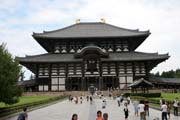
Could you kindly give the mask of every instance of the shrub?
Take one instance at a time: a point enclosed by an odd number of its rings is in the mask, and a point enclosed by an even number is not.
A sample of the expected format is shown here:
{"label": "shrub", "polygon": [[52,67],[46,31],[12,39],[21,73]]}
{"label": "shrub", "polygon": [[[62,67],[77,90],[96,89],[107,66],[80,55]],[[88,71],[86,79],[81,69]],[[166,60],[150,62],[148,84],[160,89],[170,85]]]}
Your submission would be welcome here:
{"label": "shrub", "polygon": [[161,93],[126,93],[122,96],[128,97],[126,96],[136,96],[147,97],[147,98],[151,97],[152,98],[161,97]]}

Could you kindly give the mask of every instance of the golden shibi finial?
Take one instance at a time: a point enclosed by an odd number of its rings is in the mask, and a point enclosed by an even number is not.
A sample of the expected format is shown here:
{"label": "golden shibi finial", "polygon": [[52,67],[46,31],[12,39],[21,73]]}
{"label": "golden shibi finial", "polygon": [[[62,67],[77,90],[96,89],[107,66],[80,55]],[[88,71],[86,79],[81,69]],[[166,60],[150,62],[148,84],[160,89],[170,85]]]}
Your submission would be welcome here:
{"label": "golden shibi finial", "polygon": [[80,23],[80,19],[77,19],[76,22],[76,24],[79,24]]}
{"label": "golden shibi finial", "polygon": [[104,23],[106,22],[105,18],[101,18],[101,22]]}

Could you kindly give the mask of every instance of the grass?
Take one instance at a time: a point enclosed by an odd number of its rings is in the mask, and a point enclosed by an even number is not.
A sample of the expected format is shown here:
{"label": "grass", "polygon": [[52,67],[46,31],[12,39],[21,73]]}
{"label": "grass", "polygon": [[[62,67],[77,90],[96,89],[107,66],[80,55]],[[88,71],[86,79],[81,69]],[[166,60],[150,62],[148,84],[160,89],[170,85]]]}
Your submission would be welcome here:
{"label": "grass", "polygon": [[[180,100],[180,93],[163,93],[162,92],[161,97],[163,97],[163,99],[170,101],[176,100],[175,99],[177,96]],[[160,98],[150,98],[156,100],[160,100]]]}
{"label": "grass", "polygon": [[162,93],[162,97],[166,100],[169,100],[173,101],[176,97],[179,97],[180,100],[180,93]]}
{"label": "grass", "polygon": [[22,96],[21,98],[20,96],[20,101],[18,103],[11,105],[7,105],[4,103],[0,102],[0,108],[8,107],[12,106],[21,105],[28,103],[31,103],[40,101],[47,100],[54,97],[49,96]]}

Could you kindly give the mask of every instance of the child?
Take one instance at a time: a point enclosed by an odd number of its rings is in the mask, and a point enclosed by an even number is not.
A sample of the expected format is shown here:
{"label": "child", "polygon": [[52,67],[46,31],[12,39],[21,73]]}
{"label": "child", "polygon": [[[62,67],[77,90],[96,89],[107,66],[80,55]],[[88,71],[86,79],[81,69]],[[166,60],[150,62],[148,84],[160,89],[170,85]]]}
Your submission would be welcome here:
{"label": "child", "polygon": [[72,116],[72,120],[78,120],[78,115],[77,114],[73,114]]}
{"label": "child", "polygon": [[124,110],[125,116],[125,120],[128,120],[128,115],[129,111],[127,105],[129,104],[125,103],[124,104]]}
{"label": "child", "polygon": [[97,111],[97,116],[96,120],[103,120],[102,113],[101,111]]}

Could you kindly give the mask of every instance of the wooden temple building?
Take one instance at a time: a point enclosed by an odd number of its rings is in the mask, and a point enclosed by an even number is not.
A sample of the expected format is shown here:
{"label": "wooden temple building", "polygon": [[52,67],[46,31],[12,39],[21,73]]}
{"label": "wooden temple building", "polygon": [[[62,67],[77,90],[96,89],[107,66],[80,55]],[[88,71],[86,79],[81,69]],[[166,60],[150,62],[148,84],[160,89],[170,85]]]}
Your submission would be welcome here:
{"label": "wooden temple building", "polygon": [[33,91],[49,91],[80,90],[84,91],[88,90],[89,86],[94,86],[98,90],[107,90],[108,88],[119,89],[124,89],[131,84],[136,80],[143,78],[147,80],[149,79],[149,72],[156,66],[169,58],[168,54],[149,53],[139,52],[135,51],[151,33],[148,31],[140,31],[137,29],[133,30],[119,27],[111,25],[106,23],[100,22],[89,22],[85,23],[79,23],[71,25],[67,27],[52,31],[45,31],[42,33],[33,33],[33,38],[48,52],[40,55],[29,56],[23,57],[17,57],[21,65],[25,66],[35,74],[35,78],[33,82]]}

